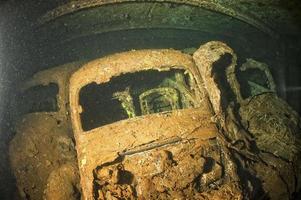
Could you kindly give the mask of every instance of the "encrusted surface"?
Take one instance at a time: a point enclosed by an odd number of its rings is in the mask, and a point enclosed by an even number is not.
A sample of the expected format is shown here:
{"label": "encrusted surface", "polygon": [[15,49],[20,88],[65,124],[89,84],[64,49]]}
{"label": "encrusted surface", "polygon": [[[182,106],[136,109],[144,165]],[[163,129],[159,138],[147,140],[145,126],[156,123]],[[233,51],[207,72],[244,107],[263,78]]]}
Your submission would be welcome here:
{"label": "encrusted surface", "polygon": [[[237,78],[237,66],[235,62],[236,55],[230,50],[228,46],[220,42],[210,42],[200,47],[193,55],[197,65],[203,73],[201,73],[216,115],[216,120],[219,125],[219,129],[227,139],[228,144],[235,163],[239,166],[237,171],[242,185],[250,198],[268,197],[272,199],[289,199],[294,198],[294,194],[300,190],[300,119],[296,112],[291,109],[285,102],[278,98],[273,91],[274,85],[268,84],[272,92],[265,92],[243,99],[241,95],[241,88]],[[227,62],[217,62],[227,54],[231,54],[231,59]],[[211,55],[210,52],[214,55],[209,61],[200,59],[204,54]],[[266,67],[262,68],[262,63],[253,62],[258,64],[257,68],[264,71],[269,69]],[[267,76],[271,73],[264,73]],[[266,80],[271,80],[269,76]],[[214,56],[218,55],[219,59]],[[216,95],[217,92],[220,96]]]}
{"label": "encrusted surface", "polygon": [[[249,15],[239,11],[238,9],[234,9],[230,6],[221,2],[218,2],[210,0],[202,0],[194,1],[184,0],[186,1],[180,0],[175,0],[169,1],[161,0],[153,1],[159,3],[170,2],[178,4],[185,4],[195,6],[222,13],[238,19],[243,21],[269,34],[274,35],[275,33],[266,25],[259,20],[255,19],[255,17]],[[74,1],[61,6],[49,12],[41,18],[40,23],[44,23],[64,15],[69,14],[82,9],[94,7],[99,6],[104,6],[109,4],[120,3],[137,2],[144,3],[144,1],[130,0],[112,0],[108,1],[96,0],[86,0],[82,1]]]}
{"label": "encrusted surface", "polygon": [[[242,193],[235,170],[235,166],[229,156],[228,152],[214,123],[211,122],[212,113],[197,70],[190,56],[173,50],[144,50],[140,51],[134,51],[117,54],[88,63],[71,76],[71,86],[70,101],[73,111],[71,116],[76,138],[82,189],[84,199],[110,199],[114,198],[139,199],[167,199],[171,198],[218,199],[242,199]],[[125,73],[132,73],[148,69],[169,70],[175,68],[185,69],[191,73],[193,80],[198,84],[194,86],[196,107],[164,113],[158,113],[124,120],[83,132],[79,116],[82,111],[78,104],[78,96],[80,88],[92,82],[102,83],[107,82],[113,77]]]}
{"label": "encrusted surface", "polygon": [[[60,85],[59,99],[60,111],[51,113],[33,113],[23,116],[17,127],[17,134],[10,144],[10,155],[12,167],[17,179],[18,188],[22,198],[39,199],[78,199],[81,191],[82,199],[239,199],[267,199],[280,200],[291,199],[301,189],[300,148],[300,118],[286,103],[277,97],[268,66],[262,63],[250,59],[239,69],[236,62],[237,57],[233,50],[223,42],[213,41],[205,44],[195,51],[193,56],[169,49],[131,51],[112,55],[89,62],[76,71],[64,69],[41,72],[35,78],[24,85],[24,89],[39,84],[46,85],[51,82],[56,82]],[[178,74],[174,73],[182,91],[186,91],[185,96],[177,95],[177,87],[171,88],[172,76],[165,80],[165,85],[157,85],[142,92],[139,96],[142,116],[135,116],[134,100],[131,95],[131,89],[125,85],[120,91],[112,93],[112,99],[122,102],[121,108],[125,110],[129,118],[87,130],[82,128],[81,114],[85,108],[80,102],[80,93],[82,88],[92,83],[96,85],[113,82],[116,77],[150,70],[167,72],[173,69],[180,69],[190,77],[188,81]],[[262,92],[251,93],[249,97],[242,96],[241,91],[247,85],[240,85],[239,72],[251,65],[250,69],[257,69],[265,75],[269,83],[260,86],[259,75],[247,83],[268,88]],[[163,104],[170,104],[172,110],[150,114],[147,105],[157,98]],[[188,98],[186,107],[178,110],[182,97]],[[77,154],[75,152],[73,133],[75,138]],[[68,111],[70,98],[71,117]],[[152,93],[156,97],[148,97]],[[51,77],[45,77],[51,72]]]}
{"label": "encrusted surface", "polygon": [[[10,161],[12,170],[15,176],[19,193],[21,199],[42,199],[44,191],[48,183],[50,184],[48,188],[52,190],[60,191],[61,189],[66,192],[56,181],[61,181],[58,177],[63,178],[58,172],[71,165],[76,167],[75,171],[70,178],[75,180],[69,184],[74,184],[74,188],[78,182],[76,176],[78,176],[76,160],[76,152],[71,128],[66,107],[68,89],[68,85],[67,81],[70,73],[80,66],[80,63],[72,63],[38,73],[21,87],[25,90],[36,85],[46,85],[50,83],[57,83],[59,86],[59,92],[57,97],[59,110],[58,112],[51,112],[29,113],[19,117],[20,119],[16,126],[16,135],[10,143],[9,150]],[[60,198],[52,198],[48,197],[45,199],[62,199]],[[49,193],[46,190],[46,197]],[[51,173],[56,175],[49,176]],[[66,167],[61,168],[62,165]]]}

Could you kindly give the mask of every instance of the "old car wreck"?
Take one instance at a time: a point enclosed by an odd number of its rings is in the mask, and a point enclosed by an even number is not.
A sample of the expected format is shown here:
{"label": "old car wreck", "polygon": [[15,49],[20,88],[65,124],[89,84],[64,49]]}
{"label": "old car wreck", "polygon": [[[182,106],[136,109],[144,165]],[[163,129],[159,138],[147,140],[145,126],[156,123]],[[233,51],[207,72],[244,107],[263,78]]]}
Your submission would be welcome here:
{"label": "old car wreck", "polygon": [[301,185],[300,159],[301,131],[300,117],[289,105],[277,96],[275,83],[267,65],[251,58],[241,65],[237,63],[237,55],[227,44],[217,41],[209,41],[193,51],[193,55],[173,49],[148,49],[127,51],[102,57],[86,63],[72,63],[38,73],[24,85],[23,96],[30,95],[30,110],[25,110],[17,125],[17,134],[10,144],[10,160],[17,182],[20,197],[26,199],[154,199],[292,199],[300,189]]}
{"label": "old car wreck", "polygon": [[[294,18],[290,13],[299,8],[292,1],[276,0],[98,0],[36,0],[24,1],[9,0],[11,7],[0,2],[0,15],[14,16],[3,23],[0,16],[0,101],[0,200],[19,200],[117,200],[179,199],[224,200],[240,199],[253,200],[301,200],[301,121],[297,112],[301,113],[301,75],[300,60],[301,30],[294,26],[301,16]],[[7,60],[2,58],[2,52],[7,53]]]}

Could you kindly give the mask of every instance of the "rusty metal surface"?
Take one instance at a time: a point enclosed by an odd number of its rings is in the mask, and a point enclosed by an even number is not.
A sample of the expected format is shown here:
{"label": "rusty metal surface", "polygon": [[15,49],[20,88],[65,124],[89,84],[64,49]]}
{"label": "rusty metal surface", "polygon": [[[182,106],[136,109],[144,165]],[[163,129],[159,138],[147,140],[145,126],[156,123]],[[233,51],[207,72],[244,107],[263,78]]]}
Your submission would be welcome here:
{"label": "rusty metal surface", "polygon": [[[71,73],[81,65],[81,61],[76,63],[71,63],[40,72],[36,74],[30,79],[23,84],[21,90],[25,90],[38,85],[47,85],[51,83],[55,83],[59,85],[59,90],[57,100],[59,110],[56,112],[37,112],[15,117],[19,119],[16,125],[16,134],[9,145],[9,153],[11,168],[16,178],[18,192],[22,199],[30,198],[31,199],[42,199],[49,180],[48,178],[51,173],[59,170],[62,165],[68,165],[72,163],[76,165],[76,153],[72,139],[73,137],[67,109],[68,96],[69,86],[68,81]],[[50,187],[53,189],[56,187]]]}
{"label": "rusty metal surface", "polygon": [[[10,158],[13,170],[17,179],[20,194],[24,198],[40,199],[43,194],[45,199],[76,199],[75,190],[82,190],[82,199],[108,199],[112,198],[149,199],[185,198],[194,199],[253,199],[268,197],[274,200],[290,199],[301,187],[300,148],[300,116],[275,95],[274,85],[269,84],[271,91],[253,94],[244,100],[241,95],[241,88],[238,70],[245,68],[249,60],[240,67],[236,63],[237,55],[227,44],[217,41],[212,41],[203,45],[190,56],[179,51],[168,49],[135,50],[103,57],[85,64],[74,63],[37,73],[33,78],[24,84],[24,90],[36,85],[46,85],[53,82],[60,84],[59,105],[63,104],[58,112],[32,113],[21,117],[22,121],[17,125],[17,134],[10,144]],[[190,78],[190,86],[196,95],[192,95],[194,106],[180,110],[151,114],[119,121],[83,131],[80,116],[84,109],[80,104],[79,94],[82,88],[91,83],[104,84],[121,75],[151,70],[166,72],[173,69],[183,69]],[[264,63],[252,61],[251,69],[259,69],[271,81],[269,69]],[[70,97],[71,120],[65,107]],[[72,139],[75,135],[77,155]],[[78,173],[81,177],[80,183]]]}
{"label": "rusty metal surface", "polygon": [[[173,0],[169,1],[161,0],[156,0],[151,2],[159,3],[166,2],[181,4],[185,4],[193,6],[197,6],[203,8],[231,16],[251,25],[268,34],[276,37],[276,33],[264,23],[254,17],[239,11],[231,8],[231,7],[219,2],[208,0]],[[39,23],[42,24],[48,22],[57,18],[61,16],[69,14],[83,9],[90,8],[98,6],[103,6],[111,4],[115,4],[133,2],[138,2],[143,3],[148,1],[126,0],[90,0],[86,1],[73,1],[57,8],[49,12],[40,19]]]}
{"label": "rusty metal surface", "polygon": [[[207,198],[216,199],[241,199],[242,195],[238,185],[233,166],[230,160],[225,160],[217,155],[226,153],[213,144],[217,142],[218,131],[211,121],[212,114],[197,72],[190,56],[181,53],[173,50],[142,50],[117,54],[96,60],[88,63],[72,75],[70,83],[70,102],[72,109],[72,122],[77,143],[77,148],[83,199],[108,199],[110,195],[121,198],[133,199],[137,198],[156,199],[165,199],[170,197],[203,199]],[[161,113],[124,120],[87,131],[82,131],[79,116],[81,110],[78,101],[80,88],[92,82],[103,83],[109,81],[111,77],[124,73],[133,73],[138,71],[150,69],[165,70],[179,67],[191,71],[195,80],[198,84],[195,89],[199,100],[199,105],[193,109],[185,109],[166,114]],[[218,164],[212,171],[205,172],[205,156],[212,157],[218,163],[226,163],[227,175],[222,176],[223,172]],[[115,178],[105,174],[108,170],[114,173],[123,173],[128,172],[134,176],[134,181],[122,185],[118,184],[123,177]],[[199,193],[193,187],[196,178],[202,174],[203,178],[201,185],[203,192]],[[220,190],[214,191],[208,186],[209,180],[220,184]],[[232,181],[225,185],[221,184],[223,178],[230,176]],[[169,165],[170,162],[176,162],[177,166]],[[227,196],[222,195],[228,191],[232,191]],[[170,155],[169,157],[164,156],[164,152]],[[188,154],[197,159],[191,159]],[[162,159],[156,158],[161,155]],[[174,177],[181,177],[180,180]],[[163,165],[157,164],[159,161]]]}
{"label": "rusty metal surface", "polygon": [[[208,94],[216,115],[216,120],[220,127],[221,131],[229,143],[229,148],[232,149],[232,155],[238,159],[236,163],[240,166],[237,172],[247,170],[252,177],[248,178],[240,177],[243,185],[248,180],[253,186],[252,190],[245,188],[249,194],[251,199],[258,198],[253,196],[258,190],[258,186],[262,188],[267,195],[272,199],[290,199],[294,198],[294,193],[300,190],[300,181],[301,177],[300,168],[300,159],[301,139],[300,118],[295,111],[292,110],[289,105],[276,96],[275,91],[264,92],[252,95],[242,101],[241,92],[243,89],[237,80],[239,67],[236,63],[237,56],[229,46],[221,42],[212,41],[203,45],[194,53],[193,58],[194,58],[203,78],[205,87],[209,92]],[[263,72],[268,80],[271,72]],[[258,63],[257,69],[262,69],[262,63]],[[256,177],[261,181],[256,183]],[[263,70],[269,70],[266,66]],[[247,163],[249,159],[252,163]],[[272,90],[274,86],[270,85]]]}
{"label": "rusty metal surface", "polygon": [[[264,57],[266,62],[276,62],[269,65],[279,68],[275,72],[281,74],[279,65],[281,65],[279,61],[280,57],[276,55],[281,44],[273,37],[250,25],[236,18],[221,13],[184,3],[141,1],[133,2],[111,3],[101,6],[94,6],[80,9],[45,23],[38,28],[38,35],[39,43],[44,44],[46,48],[41,48],[42,55],[56,55],[55,65],[66,62],[70,59],[75,60],[80,57],[89,59],[93,59],[116,52],[120,52],[132,49],[157,48],[169,48],[180,49],[190,47],[196,47],[201,43],[214,39],[217,40],[226,41],[242,55],[251,55],[255,57]],[[46,57],[46,61],[43,56],[42,61],[48,63],[54,62],[54,60]],[[65,5],[78,4],[83,1],[73,1]],[[271,49],[267,54],[266,49]]]}
{"label": "rusty metal surface", "polygon": [[69,89],[69,83],[68,85],[69,78],[74,71],[79,68],[85,62],[81,61],[70,63],[69,63],[46,70],[37,73],[33,75],[34,76],[23,83],[20,87],[20,91],[23,92],[31,87],[39,85],[47,85],[51,83],[55,83],[59,85],[58,104],[59,110],[57,114],[56,112],[57,117],[65,118],[66,120],[67,116],[67,111],[66,104],[68,101],[69,95],[68,97]]}

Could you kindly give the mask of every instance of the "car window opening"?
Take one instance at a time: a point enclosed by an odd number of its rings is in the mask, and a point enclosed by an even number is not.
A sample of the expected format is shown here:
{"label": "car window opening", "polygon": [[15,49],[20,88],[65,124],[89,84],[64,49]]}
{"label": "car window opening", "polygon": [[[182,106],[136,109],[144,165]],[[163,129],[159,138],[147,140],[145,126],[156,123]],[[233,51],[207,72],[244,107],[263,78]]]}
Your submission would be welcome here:
{"label": "car window opening", "polygon": [[84,131],[86,131],[108,124],[122,120],[139,116],[150,114],[170,111],[180,109],[194,107],[194,94],[191,85],[191,79],[188,73],[185,73],[185,70],[175,69],[168,71],[149,70],[125,74],[112,78],[110,82],[101,84],[91,83],[85,86],[80,90],[79,99],[79,103],[82,108],[82,112],[80,115],[82,127]]}
{"label": "car window opening", "polygon": [[59,86],[55,83],[51,83],[47,85],[40,85],[34,86],[26,90],[21,96],[21,103],[19,106],[20,112],[23,114],[39,112],[56,112],[59,110],[57,98],[59,90]]}
{"label": "car window opening", "polygon": [[268,79],[264,72],[265,71],[263,71],[259,69],[246,69],[248,70],[242,71],[238,70],[238,75],[237,77],[240,84],[241,90],[241,94],[244,100],[245,99],[263,93],[267,92],[271,90]]}

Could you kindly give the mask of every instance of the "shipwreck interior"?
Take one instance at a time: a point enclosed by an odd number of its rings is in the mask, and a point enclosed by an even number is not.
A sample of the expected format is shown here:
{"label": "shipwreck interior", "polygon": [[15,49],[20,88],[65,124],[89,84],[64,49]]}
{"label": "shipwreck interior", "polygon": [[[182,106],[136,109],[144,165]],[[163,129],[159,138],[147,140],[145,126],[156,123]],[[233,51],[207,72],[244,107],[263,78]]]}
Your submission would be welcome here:
{"label": "shipwreck interior", "polygon": [[[199,147],[197,141],[190,150],[181,139],[158,137],[149,142],[156,147],[142,143],[137,147],[132,144],[115,159],[93,168],[94,199],[139,199],[140,195],[147,199],[222,199],[217,192],[232,193],[243,199],[301,199],[301,193],[301,92],[301,3],[297,0],[229,0],[154,0],[150,1],[130,0],[28,0],[5,0],[0,3],[0,199],[83,199],[81,176],[77,169],[83,167],[82,152],[80,145],[88,143],[78,141],[96,130],[112,129],[112,138],[116,132],[113,123],[152,116],[174,117],[171,113],[176,112],[178,117],[183,113],[183,124],[188,123],[186,118],[198,119],[199,115],[192,112],[190,117],[185,111],[200,108],[196,99],[208,90],[205,103],[212,102],[205,108],[213,112],[210,124],[217,124],[214,130],[219,130],[216,138],[225,136],[225,140],[206,138],[209,142],[200,142],[208,149],[200,156],[193,151]],[[84,66],[87,71],[94,61],[118,53],[158,49],[173,49],[188,57],[200,73],[192,72],[181,66],[166,66],[162,60],[164,70],[151,68],[118,74],[103,82],[92,81],[78,89],[79,108],[73,110],[70,93],[75,89],[70,86],[70,77]],[[140,163],[139,159],[144,162],[162,162],[160,166],[168,178],[180,175],[174,172],[184,166],[193,166],[181,174],[186,185],[181,190],[179,179],[166,183],[162,174],[144,180],[132,172],[131,163]],[[171,144],[182,145],[183,152],[192,152],[186,156],[177,156],[178,151],[174,146],[162,153],[159,149]],[[83,136],[75,136],[74,112],[78,112]],[[227,68],[235,62],[237,67],[231,72],[236,75],[240,88],[236,90]],[[227,174],[228,156],[233,154],[232,160],[237,166],[237,171]],[[215,107],[215,99],[210,95],[215,88],[221,90],[221,104]],[[139,146],[150,160],[139,157],[135,152]],[[201,68],[208,65],[213,67],[206,77]],[[149,55],[150,62],[162,62],[154,59],[156,53]],[[124,132],[130,135],[137,129],[131,124],[133,132],[130,128]],[[234,148],[225,148],[223,142],[229,142]],[[58,194],[57,187],[65,191],[66,196]],[[280,175],[278,180],[267,177]],[[197,171],[199,164],[203,166],[202,171]],[[272,171],[268,175],[264,175],[263,171]],[[142,166],[149,171],[149,165]],[[216,51],[214,44],[221,48]],[[64,177],[62,182],[56,177]],[[160,181],[164,186],[157,187]],[[287,135],[279,136],[283,131]],[[104,177],[110,177],[106,183]],[[206,196],[197,196],[202,192]],[[184,129],[180,123],[179,130]],[[143,129],[139,134],[145,134]],[[250,148],[250,153],[244,150]]]}

